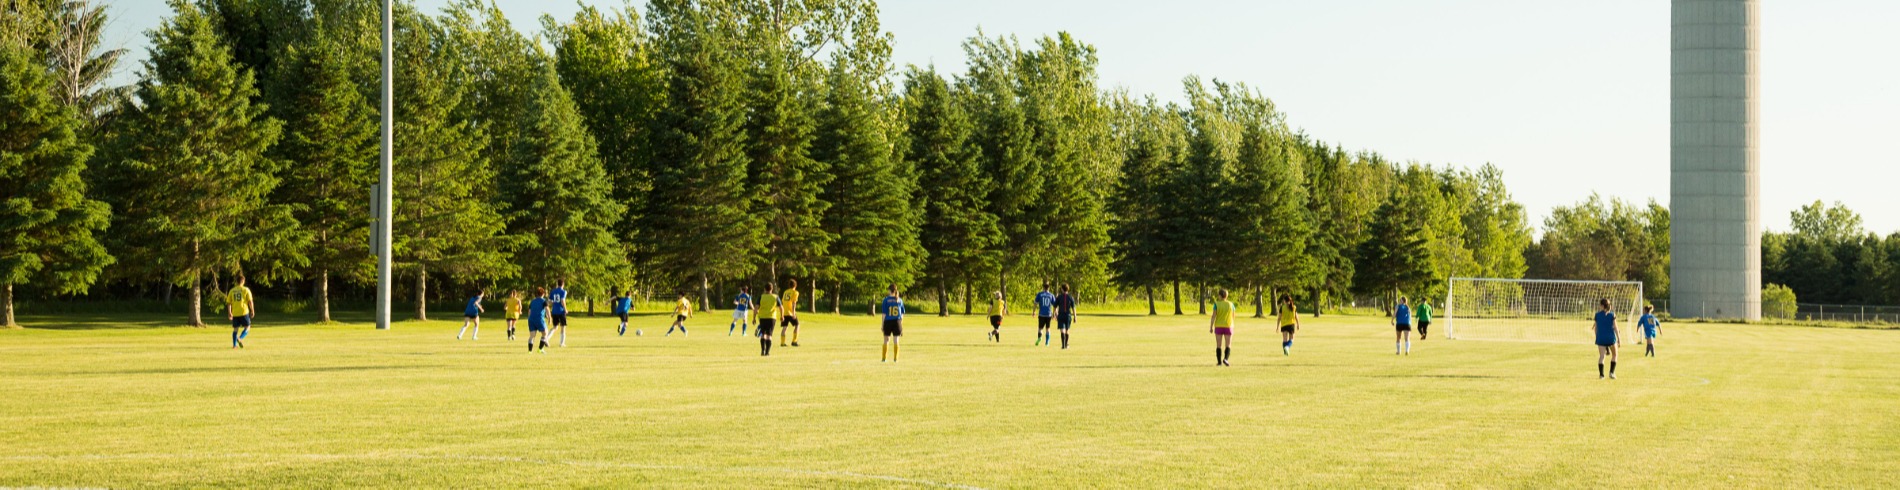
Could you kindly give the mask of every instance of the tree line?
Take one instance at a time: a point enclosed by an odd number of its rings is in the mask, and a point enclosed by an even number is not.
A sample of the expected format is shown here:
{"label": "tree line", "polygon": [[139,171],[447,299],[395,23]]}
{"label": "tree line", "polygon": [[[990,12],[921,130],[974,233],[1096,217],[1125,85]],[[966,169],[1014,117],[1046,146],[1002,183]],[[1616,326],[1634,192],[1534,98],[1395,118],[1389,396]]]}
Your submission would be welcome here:
{"label": "tree line", "polygon": [[[1101,86],[1096,48],[1063,32],[1026,41],[977,32],[964,43],[966,69],[954,74],[926,66],[895,67],[874,1],[657,0],[611,9],[584,7],[571,19],[542,18],[534,35],[519,29],[489,1],[459,0],[432,14],[404,0],[395,6],[394,249],[400,290],[425,319],[429,302],[483,288],[523,288],[564,278],[579,297],[603,296],[610,289],[692,293],[705,308],[724,289],[796,277],[815,287],[812,308],[853,309],[892,283],[919,291],[943,313],[991,289],[1021,301],[1045,283],[1060,282],[1098,298],[1172,299],[1174,314],[1213,287],[1249,292],[1260,314],[1260,298],[1282,292],[1325,306],[1396,295],[1441,295],[1445,276],[1648,274],[1665,231],[1612,272],[1571,263],[1590,232],[1551,231],[1539,242],[1495,166],[1467,169],[1402,162],[1321,140],[1294,129],[1269,98],[1244,84],[1185,77],[1177,104]],[[332,297],[367,298],[373,278],[368,200],[378,152],[380,9],[376,0],[173,0],[131,87],[104,86],[122,52],[99,48],[100,7],[86,0],[6,0],[0,94],[15,120],[0,130],[0,182],[9,194],[0,259],[10,325],[14,285],[37,298],[78,293],[144,299],[184,288],[194,325],[205,294],[238,273],[268,285],[265,293],[311,298],[326,321]]]}

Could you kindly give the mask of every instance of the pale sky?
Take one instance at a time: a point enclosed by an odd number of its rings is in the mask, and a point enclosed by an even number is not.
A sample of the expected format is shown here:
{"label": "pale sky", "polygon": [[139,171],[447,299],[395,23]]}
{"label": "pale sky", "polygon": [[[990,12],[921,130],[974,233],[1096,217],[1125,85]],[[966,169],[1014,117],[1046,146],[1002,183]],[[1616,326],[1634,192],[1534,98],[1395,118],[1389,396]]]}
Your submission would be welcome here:
{"label": "pale sky", "polygon": [[[1537,226],[1552,207],[1576,203],[1594,192],[1641,202],[1654,199],[1667,205],[1669,184],[1669,1],[1661,0],[1528,1],[1524,0],[971,0],[888,0],[881,3],[883,25],[894,34],[897,65],[934,63],[948,73],[963,69],[962,42],[981,27],[990,35],[1016,35],[1025,41],[1064,30],[1099,48],[1102,84],[1179,101],[1181,77],[1191,74],[1250,84],[1274,100],[1295,127],[1326,141],[1379,152],[1391,159],[1463,167],[1492,163],[1500,167],[1515,198],[1526,206]],[[1761,208],[1767,229],[1787,230],[1789,212],[1812,200],[1840,201],[1863,215],[1870,231],[1900,232],[1900,192],[1894,192],[1900,157],[1877,142],[1900,140],[1900,44],[1900,2],[1888,0],[1764,0],[1761,9]],[[144,32],[169,12],[160,0],[107,0],[116,19],[109,40],[134,48],[133,60],[144,59]],[[518,28],[533,32],[543,11],[565,20],[578,8],[569,0],[497,0]],[[592,5],[621,6],[622,0],[583,0]],[[417,0],[432,11],[446,0]],[[129,80],[137,61],[122,69],[121,80]]]}

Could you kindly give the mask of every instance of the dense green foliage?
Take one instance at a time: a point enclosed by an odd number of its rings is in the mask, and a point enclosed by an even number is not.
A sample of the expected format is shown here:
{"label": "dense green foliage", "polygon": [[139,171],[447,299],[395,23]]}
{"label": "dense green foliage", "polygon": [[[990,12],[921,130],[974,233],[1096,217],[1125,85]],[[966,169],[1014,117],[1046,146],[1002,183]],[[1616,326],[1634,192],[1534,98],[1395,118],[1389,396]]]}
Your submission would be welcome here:
{"label": "dense green foliage", "polygon": [[49,284],[55,293],[82,292],[95,282],[103,268],[114,261],[95,236],[106,228],[111,211],[104,203],[88,198],[81,175],[94,148],[78,139],[76,131],[82,122],[72,108],[55,99],[52,81],[27,47],[0,39],[0,113],[8,114],[0,126],[0,245],[0,301],[4,301],[0,327],[15,327],[13,287],[30,283]]}
{"label": "dense green foliage", "polygon": [[[525,289],[566,278],[582,302],[626,286],[650,295],[694,290],[707,307],[739,286],[798,278],[837,312],[875,299],[886,286],[919,287],[940,313],[996,290],[1021,305],[1045,283],[1069,284],[1085,302],[1142,299],[1204,306],[1208,291],[1230,289],[1265,315],[1268,295],[1291,294],[1310,309],[1386,305],[1396,296],[1439,297],[1448,276],[1636,279],[1657,299],[1668,297],[1668,211],[1594,198],[1551,213],[1538,240],[1496,166],[1458,167],[1395,161],[1305,134],[1263,94],[1243,84],[1186,76],[1178,104],[1103,88],[1097,48],[1063,31],[1026,40],[977,32],[962,45],[968,58],[962,73],[890,65],[891,41],[871,0],[656,0],[609,9],[583,7],[573,19],[540,18],[537,33],[523,32],[489,0],[455,0],[434,14],[401,0],[396,7],[394,250],[402,288],[425,318],[426,305],[481,289]],[[51,83],[54,100],[80,121],[72,148],[99,147],[86,182],[115,203],[114,230],[93,263],[106,292],[136,298],[245,272],[286,297],[366,299],[371,278],[366,197],[374,180],[379,51],[377,4],[369,0],[173,0],[174,17],[152,34],[153,53],[130,101],[100,83],[119,55],[98,48],[99,10],[84,1],[14,0],[0,20],[0,37],[26,48]],[[1866,237],[1841,209],[1797,212],[1797,232],[1764,236],[1764,276],[1819,302],[1900,303],[1900,238]],[[83,274],[27,284],[30,296],[79,293],[101,289]]]}

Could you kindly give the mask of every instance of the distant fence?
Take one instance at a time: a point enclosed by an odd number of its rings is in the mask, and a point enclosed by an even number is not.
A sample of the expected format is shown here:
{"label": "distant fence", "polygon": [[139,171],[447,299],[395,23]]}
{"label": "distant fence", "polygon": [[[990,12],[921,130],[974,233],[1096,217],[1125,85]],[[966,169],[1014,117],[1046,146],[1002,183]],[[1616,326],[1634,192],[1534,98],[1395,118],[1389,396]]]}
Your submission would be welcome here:
{"label": "distant fence", "polygon": [[1895,324],[1900,323],[1900,306],[1866,305],[1844,305],[1797,303],[1793,319],[1808,321],[1831,321],[1861,323],[1884,323]]}

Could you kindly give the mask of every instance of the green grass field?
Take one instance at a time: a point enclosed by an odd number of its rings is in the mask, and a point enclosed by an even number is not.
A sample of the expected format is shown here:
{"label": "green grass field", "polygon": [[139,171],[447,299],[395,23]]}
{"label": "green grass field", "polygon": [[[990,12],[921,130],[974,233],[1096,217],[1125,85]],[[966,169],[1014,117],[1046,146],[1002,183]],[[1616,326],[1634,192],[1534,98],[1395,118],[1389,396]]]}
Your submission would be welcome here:
{"label": "green grass field", "polygon": [[1074,348],[1032,347],[1033,318],[1011,317],[1000,345],[985,341],[986,321],[977,317],[911,317],[899,364],[880,364],[875,318],[807,315],[801,346],[760,358],[754,339],[726,336],[724,311],[694,317],[691,337],[660,338],[665,318],[636,316],[646,336],[615,337],[607,317],[578,318],[566,347],[531,355],[491,320],[479,341],[455,341],[455,321],[405,322],[380,332],[363,324],[285,325],[266,315],[241,351],[228,348],[229,329],[162,327],[177,319],[140,316],[24,317],[25,330],[0,331],[0,486],[171,487],[533,487],[866,488],[1233,487],[1879,487],[1900,482],[1900,331],[1680,323],[1666,325],[1658,359],[1644,359],[1632,344],[1618,381],[1597,380],[1593,347],[1585,344],[1424,340],[1409,357],[1395,357],[1384,318],[1311,318],[1289,358],[1264,320],[1245,320],[1236,339],[1233,367],[1215,368],[1204,317],[1085,316],[1077,323]]}

